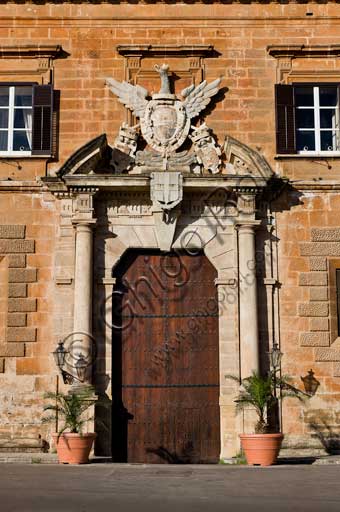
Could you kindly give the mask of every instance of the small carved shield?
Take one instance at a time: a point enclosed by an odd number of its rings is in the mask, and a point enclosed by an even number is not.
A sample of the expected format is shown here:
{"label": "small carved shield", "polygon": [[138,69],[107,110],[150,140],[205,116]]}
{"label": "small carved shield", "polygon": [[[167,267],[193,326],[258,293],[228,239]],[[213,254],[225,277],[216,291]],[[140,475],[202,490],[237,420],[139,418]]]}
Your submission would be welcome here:
{"label": "small carved shield", "polygon": [[190,119],[187,115],[182,103],[174,97],[167,99],[154,99],[149,102],[146,108],[145,114],[141,120],[141,133],[152,149],[163,154],[169,154],[175,151],[183,144],[188,135],[190,128]]}
{"label": "small carved shield", "polygon": [[182,201],[183,195],[183,175],[179,172],[155,172],[151,174],[151,198],[152,202],[158,204],[158,206],[164,210],[170,210]]}

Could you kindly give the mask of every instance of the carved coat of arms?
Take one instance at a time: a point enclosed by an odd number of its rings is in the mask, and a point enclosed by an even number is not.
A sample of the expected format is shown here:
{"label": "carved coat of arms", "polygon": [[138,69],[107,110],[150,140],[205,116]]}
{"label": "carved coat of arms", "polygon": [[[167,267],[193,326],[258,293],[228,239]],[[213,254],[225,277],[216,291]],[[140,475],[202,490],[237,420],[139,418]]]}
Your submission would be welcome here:
{"label": "carved coat of arms", "polygon": [[[208,127],[204,124],[204,131],[192,125],[192,120],[198,116],[200,112],[204,110],[218,91],[221,79],[219,78],[210,83],[204,81],[196,86],[194,84],[188,87],[181,92],[182,99],[171,93],[168,73],[169,65],[154,66],[161,79],[161,89],[148,100],[149,94],[144,87],[124,82],[119,82],[111,78],[105,79],[112,92],[118,96],[120,102],[133,112],[136,117],[140,119],[140,126],[131,127],[137,131],[139,127],[142,135],[149,147],[143,151],[137,151],[136,156],[131,150],[131,145],[126,145],[125,153],[134,158],[134,164],[142,168],[142,172],[169,171],[199,172],[205,170],[214,173],[219,171],[220,163],[220,149],[211,135]],[[178,152],[190,135],[193,150]],[[119,140],[126,138],[127,125],[122,125]],[[119,149],[124,152],[121,143]]]}

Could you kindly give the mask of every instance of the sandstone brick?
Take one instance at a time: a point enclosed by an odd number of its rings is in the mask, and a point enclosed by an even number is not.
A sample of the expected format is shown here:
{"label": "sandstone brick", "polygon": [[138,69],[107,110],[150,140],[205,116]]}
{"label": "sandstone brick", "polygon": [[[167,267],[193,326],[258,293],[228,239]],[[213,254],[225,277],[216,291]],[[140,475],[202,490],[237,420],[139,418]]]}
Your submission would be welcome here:
{"label": "sandstone brick", "polygon": [[6,333],[6,338],[7,342],[35,342],[36,340],[36,328],[26,327],[8,327]]}
{"label": "sandstone brick", "polygon": [[327,269],[327,259],[322,257],[314,256],[316,257],[310,257],[310,270],[313,271],[326,271]]}
{"label": "sandstone brick", "polygon": [[329,311],[328,304],[324,302],[314,302],[312,303],[300,303],[298,307],[299,314],[300,316],[311,317],[324,317],[328,316]]}
{"label": "sandstone brick", "polygon": [[12,253],[33,253],[34,251],[34,241],[32,240],[0,240],[0,254],[3,253],[3,254]]}
{"label": "sandstone brick", "polygon": [[340,242],[300,242],[300,256],[340,256]]}
{"label": "sandstone brick", "polygon": [[25,237],[25,226],[23,225],[0,225],[0,239],[4,238],[5,239],[21,239]]}
{"label": "sandstone brick", "polygon": [[300,345],[303,346],[307,346],[322,347],[329,346],[329,333],[327,332],[316,332],[312,333],[308,332],[303,332],[305,333],[300,333]]}
{"label": "sandstone brick", "polygon": [[8,297],[12,298],[21,297],[26,297],[27,295],[27,285],[23,283],[13,283],[8,285]]}
{"label": "sandstone brick", "polygon": [[7,318],[7,326],[10,327],[25,327],[27,323],[27,315],[24,313],[8,313]]}
{"label": "sandstone brick", "polygon": [[324,301],[328,300],[328,287],[325,286],[321,287],[316,286],[310,288],[310,300],[313,301]]}
{"label": "sandstone brick", "polygon": [[10,254],[12,255],[8,255],[8,264],[9,268],[25,268],[26,266],[26,255],[24,254]]}
{"label": "sandstone brick", "polygon": [[339,242],[340,240],[340,228],[325,229],[321,228],[313,228],[311,231],[311,237],[312,241],[333,242]]}
{"label": "sandstone brick", "polygon": [[320,318],[316,317],[310,319],[310,330],[313,331],[328,331],[329,329],[329,319],[327,318]]}
{"label": "sandstone brick", "polygon": [[10,269],[9,272],[9,282],[12,283],[24,283],[35,282],[37,279],[37,269],[33,268],[30,268],[26,269]]}
{"label": "sandstone brick", "polygon": [[[340,377],[340,362],[334,362],[333,367],[333,376],[336,377]],[[338,424],[340,419],[340,418],[338,418]]]}
{"label": "sandstone brick", "polygon": [[21,357],[25,356],[25,344],[23,343],[13,343],[7,344],[1,343],[0,346],[0,357]]}
{"label": "sandstone brick", "polygon": [[50,374],[51,370],[51,366],[49,361],[36,358],[28,358],[18,359],[16,363],[16,371],[17,375],[33,375]]}
{"label": "sandstone brick", "polygon": [[37,306],[37,302],[36,299],[32,298],[19,298],[15,299],[9,299],[8,302],[8,310],[10,313],[13,312],[32,312],[36,311]]}
{"label": "sandstone brick", "polygon": [[315,360],[318,361],[329,361],[340,362],[340,350],[329,348],[319,348],[315,349]]}
{"label": "sandstone brick", "polygon": [[327,284],[327,273],[325,272],[301,272],[299,278],[299,282],[300,286],[326,286]]}
{"label": "sandstone brick", "polygon": [[5,371],[5,360],[6,359],[2,358],[0,360],[0,373],[4,373]]}

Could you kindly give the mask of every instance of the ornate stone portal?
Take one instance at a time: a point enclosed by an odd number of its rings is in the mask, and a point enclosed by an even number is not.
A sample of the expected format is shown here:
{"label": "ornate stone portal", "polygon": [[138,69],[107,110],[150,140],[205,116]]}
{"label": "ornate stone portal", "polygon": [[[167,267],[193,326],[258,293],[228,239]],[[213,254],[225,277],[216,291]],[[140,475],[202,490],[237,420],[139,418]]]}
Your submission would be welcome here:
{"label": "ornate stone portal", "polygon": [[[167,66],[158,67],[162,82],[161,91],[147,100],[147,91],[139,86],[110,81],[110,86],[140,120],[140,124],[122,125],[114,146],[110,148],[105,135],[101,135],[78,150],[63,166],[55,177],[46,177],[45,184],[62,202],[61,228],[56,261],[58,272],[63,278],[56,287],[56,301],[74,304],[73,331],[85,331],[84,339],[94,338],[98,344],[94,378],[101,391],[108,393],[111,372],[112,312],[108,306],[114,283],[112,271],[128,248],[195,253],[203,250],[218,272],[217,285],[219,305],[221,456],[234,455],[238,448],[238,434],[242,429],[234,415],[234,390],[225,379],[225,374],[231,373],[246,376],[259,367],[260,358],[257,297],[258,279],[256,272],[256,229],[266,241],[271,236],[266,224],[266,211],[261,214],[262,224],[256,213],[256,197],[263,192],[272,176],[271,168],[260,154],[231,137],[227,137],[223,146],[219,148],[206,124],[192,126],[192,122],[217,93],[220,78],[209,84],[204,81],[196,87],[192,86],[182,92],[183,101],[171,93]],[[274,292],[267,295],[272,302],[271,311],[275,308],[275,266],[272,257],[261,263],[265,268],[264,273],[274,284]],[[62,322],[65,316],[61,307],[54,320]],[[66,259],[75,263],[66,267],[62,262]]]}

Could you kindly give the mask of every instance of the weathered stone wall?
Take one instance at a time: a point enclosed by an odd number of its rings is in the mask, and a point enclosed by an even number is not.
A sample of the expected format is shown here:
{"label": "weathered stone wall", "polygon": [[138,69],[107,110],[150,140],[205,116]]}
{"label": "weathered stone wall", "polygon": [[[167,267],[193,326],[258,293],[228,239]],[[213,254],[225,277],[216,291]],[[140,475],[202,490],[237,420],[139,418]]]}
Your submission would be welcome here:
{"label": "weathered stone wall", "polygon": [[52,326],[54,305],[53,282],[54,245],[56,225],[55,201],[48,195],[42,193],[34,183],[29,191],[1,192],[0,209],[1,223],[0,227],[1,273],[1,307],[2,335],[0,343],[0,449],[41,449],[44,445],[43,441],[45,437],[39,420],[42,411],[40,398],[43,391],[54,388],[55,380],[55,372],[50,354],[54,343]]}
{"label": "weathered stone wall", "polygon": [[[55,387],[55,367],[50,356],[57,338],[72,329],[74,240],[69,199],[56,199],[36,183],[34,178],[54,173],[75,150],[92,138],[105,132],[111,145],[126,114],[123,108],[104,84],[105,76],[125,79],[124,58],[115,50],[118,44],[155,45],[214,45],[215,55],[204,60],[205,77],[210,80],[223,75],[224,98],[210,114],[209,123],[221,143],[227,133],[263,154],[274,171],[291,179],[295,192],[277,205],[275,216],[278,241],[278,279],[279,283],[281,348],[284,353],[283,370],[293,375],[295,383],[301,387],[300,378],[312,367],[321,384],[316,396],[305,406],[293,401],[287,402],[283,419],[284,429],[291,439],[305,445],[309,442],[312,423],[316,420],[326,432],[338,423],[340,349],[334,331],[334,289],[332,269],[340,257],[338,224],[340,205],[337,189],[331,190],[340,178],[340,161],[335,158],[317,161],[304,158],[275,158],[274,86],[280,74],[278,60],[268,54],[266,46],[275,44],[330,45],[338,42],[339,8],[336,4],[272,4],[188,5],[73,4],[65,2],[57,4],[8,3],[0,7],[0,47],[50,44],[63,46],[64,56],[54,61],[52,76],[60,97],[59,158],[48,163],[44,159],[0,160],[0,176],[5,184],[0,190],[0,281],[3,286],[0,295],[0,316],[4,327],[0,345],[0,376],[1,444],[9,446],[21,438],[23,444],[39,447],[39,435],[45,438],[45,428],[40,425],[41,392]],[[325,76],[332,81],[339,81],[340,62],[337,57],[296,58],[288,64],[293,74],[314,80]],[[0,51],[0,81],[24,80],[34,72],[20,73],[27,63],[23,58],[4,58]],[[308,180],[324,180],[324,186],[307,185]]]}

